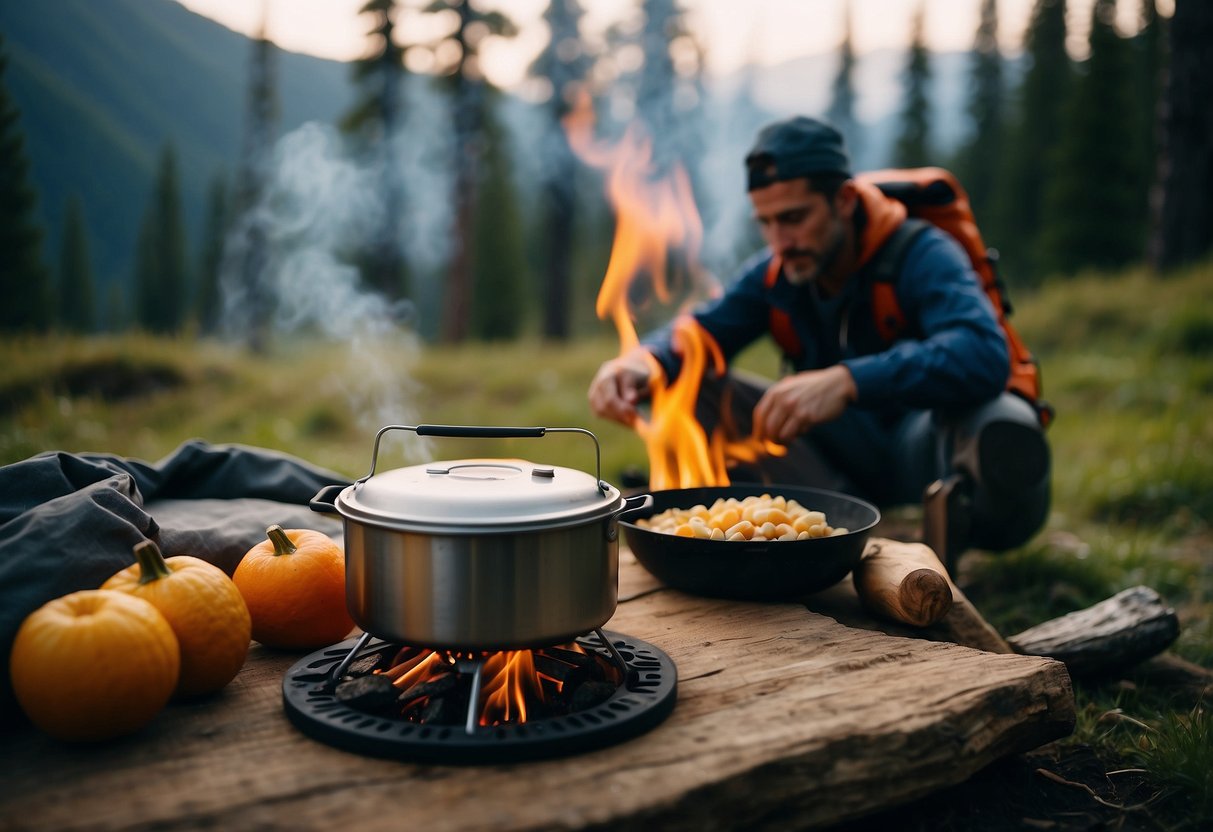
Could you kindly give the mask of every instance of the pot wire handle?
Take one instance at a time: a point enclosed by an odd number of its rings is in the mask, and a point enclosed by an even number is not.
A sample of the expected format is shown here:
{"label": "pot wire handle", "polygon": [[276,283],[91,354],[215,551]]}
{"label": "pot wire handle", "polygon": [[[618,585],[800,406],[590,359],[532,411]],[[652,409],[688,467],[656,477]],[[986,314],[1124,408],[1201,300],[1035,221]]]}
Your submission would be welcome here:
{"label": "pot wire handle", "polygon": [[387,431],[398,430],[414,431],[418,436],[432,436],[458,438],[542,438],[547,432],[580,433],[590,437],[595,444],[596,474],[595,478],[598,490],[604,495],[608,493],[610,487],[601,479],[601,451],[600,444],[595,434],[585,428],[563,427],[528,427],[433,425],[389,425],[380,429],[375,436],[371,467],[367,474],[358,480],[357,484],[363,483],[371,478],[376,471],[381,438]]}
{"label": "pot wire handle", "polygon": [[531,427],[458,426],[454,425],[419,425],[414,428],[418,436],[433,436],[463,438],[474,438],[485,437],[500,438],[523,437],[541,437],[549,430],[561,430],[557,428]]}

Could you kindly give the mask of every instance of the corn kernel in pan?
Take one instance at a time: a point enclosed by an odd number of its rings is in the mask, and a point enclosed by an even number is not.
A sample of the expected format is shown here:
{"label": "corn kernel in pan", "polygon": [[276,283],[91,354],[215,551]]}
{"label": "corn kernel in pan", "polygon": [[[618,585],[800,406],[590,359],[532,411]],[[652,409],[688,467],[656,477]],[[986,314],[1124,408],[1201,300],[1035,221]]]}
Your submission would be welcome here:
{"label": "corn kernel in pan", "polygon": [[824,513],[801,506],[796,500],[764,494],[760,496],[718,498],[710,507],[700,504],[686,509],[672,508],[636,522],[637,526],[657,532],[702,539],[738,541],[761,540],[802,540],[846,534],[849,529],[830,526]]}

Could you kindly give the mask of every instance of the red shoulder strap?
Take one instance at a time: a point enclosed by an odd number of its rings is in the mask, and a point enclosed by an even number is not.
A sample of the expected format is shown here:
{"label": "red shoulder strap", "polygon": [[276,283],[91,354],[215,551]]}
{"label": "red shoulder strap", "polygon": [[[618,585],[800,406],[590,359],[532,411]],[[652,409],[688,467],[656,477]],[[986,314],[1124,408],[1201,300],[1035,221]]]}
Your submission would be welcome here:
{"label": "red shoulder strap", "polygon": [[[803,352],[803,347],[793,325],[791,317],[784,311],[771,306],[769,317],[769,326],[772,336],[784,354],[793,359],[799,358]],[[767,268],[764,279],[764,285],[768,290],[774,286],[782,269],[782,261],[777,257],[772,257]]]}
{"label": "red shoulder strap", "polygon": [[881,280],[872,281],[871,298],[874,324],[882,340],[887,344],[892,344],[906,328],[906,319],[897,299],[893,283]]}

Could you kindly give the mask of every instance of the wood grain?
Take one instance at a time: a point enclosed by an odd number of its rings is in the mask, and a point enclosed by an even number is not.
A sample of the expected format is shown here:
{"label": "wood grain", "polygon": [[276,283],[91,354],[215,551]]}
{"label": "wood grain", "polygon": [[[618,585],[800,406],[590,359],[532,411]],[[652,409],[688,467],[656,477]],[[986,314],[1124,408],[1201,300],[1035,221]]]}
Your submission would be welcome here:
{"label": "wood grain", "polygon": [[280,678],[300,654],[275,652],[256,645],[243,671],[220,695],[198,703],[172,705],[138,736],[96,747],[63,746],[27,728],[0,741],[0,828],[8,830],[227,829],[356,830],[417,829],[732,829],[740,823],[757,830],[824,826],[902,803],[963,780],[1000,756],[1026,750],[1069,733],[1074,722],[1073,696],[1064,664],[1045,658],[987,653],[947,643],[901,638],[849,627],[797,604],[764,605],[697,598],[659,587],[626,555],[620,559],[622,604],[607,628],[650,641],[678,663],[679,702],[670,718],[648,734],[611,748],[557,760],[508,765],[444,767],[368,758],[327,747],[296,732],[282,713]]}
{"label": "wood grain", "polygon": [[852,576],[857,593],[867,608],[876,615],[916,627],[924,627],[936,623],[952,608],[953,588],[946,571],[932,549],[921,543],[910,543],[874,537],[867,543],[860,562],[853,571]]}

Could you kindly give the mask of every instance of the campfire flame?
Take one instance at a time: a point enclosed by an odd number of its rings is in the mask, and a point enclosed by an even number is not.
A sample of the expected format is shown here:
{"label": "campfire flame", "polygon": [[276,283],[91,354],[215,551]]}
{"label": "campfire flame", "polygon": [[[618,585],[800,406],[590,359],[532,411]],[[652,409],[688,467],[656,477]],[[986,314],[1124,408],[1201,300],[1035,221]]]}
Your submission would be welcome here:
{"label": "campfire flame", "polygon": [[[597,298],[596,311],[599,319],[612,319],[619,335],[621,356],[640,344],[629,299],[636,279],[648,274],[655,298],[665,306],[672,301],[665,265],[672,249],[682,251],[694,283],[682,311],[705,297],[719,295],[719,289],[697,262],[704,232],[686,170],[677,163],[660,172],[653,163],[652,144],[634,124],[614,146],[594,141],[594,116],[589,97],[585,94],[563,124],[574,152],[587,164],[606,171],[606,191],[616,214],[615,233],[607,269]],[[731,439],[725,425],[718,425],[709,438],[695,417],[695,407],[705,370],[722,376],[727,368],[718,344],[689,314],[681,314],[673,324],[673,343],[683,362],[679,376],[670,383],[656,360],[649,356],[652,383],[650,418],[636,417],[633,427],[645,443],[650,465],[649,487],[654,490],[729,485],[728,464],[787,453],[781,445],[752,436]]]}
{"label": "campfire flame", "polygon": [[491,725],[510,722],[527,722],[527,700],[545,702],[546,698],[533,662],[533,653],[529,650],[499,652],[491,655],[486,659],[484,667],[484,704],[480,719],[480,725]]}

